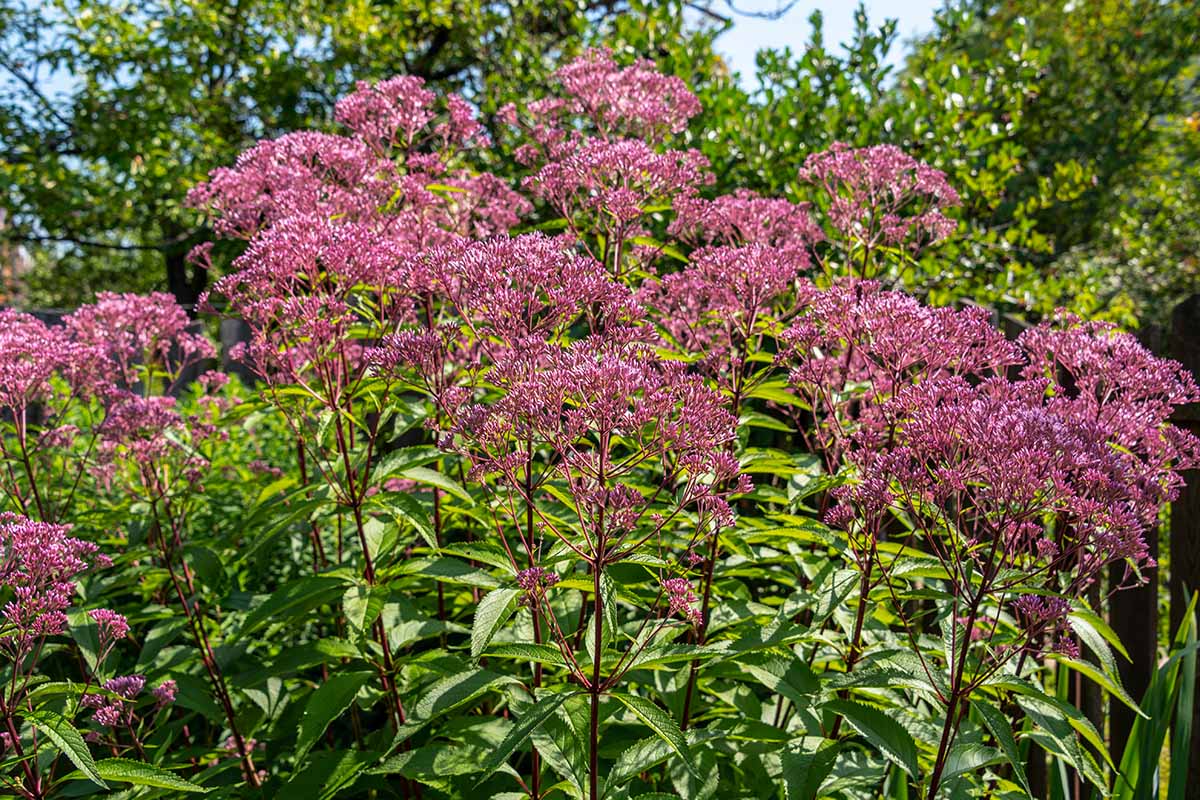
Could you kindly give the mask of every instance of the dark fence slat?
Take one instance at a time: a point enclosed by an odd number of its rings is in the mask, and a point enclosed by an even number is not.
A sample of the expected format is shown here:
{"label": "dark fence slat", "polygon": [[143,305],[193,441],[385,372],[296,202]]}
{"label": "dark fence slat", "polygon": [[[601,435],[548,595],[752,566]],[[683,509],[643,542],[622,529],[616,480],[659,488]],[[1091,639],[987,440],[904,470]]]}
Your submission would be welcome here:
{"label": "dark fence slat", "polygon": [[[1185,473],[1186,487],[1171,509],[1170,551],[1170,615],[1172,632],[1179,627],[1191,593],[1200,589],[1200,469]],[[1200,377],[1200,293],[1179,304],[1173,312],[1169,349],[1172,357],[1180,362],[1195,375]],[[1200,696],[1193,711],[1192,737],[1189,760],[1187,800],[1200,800]],[[1200,403],[1180,409],[1175,418],[1175,423],[1200,436]]]}

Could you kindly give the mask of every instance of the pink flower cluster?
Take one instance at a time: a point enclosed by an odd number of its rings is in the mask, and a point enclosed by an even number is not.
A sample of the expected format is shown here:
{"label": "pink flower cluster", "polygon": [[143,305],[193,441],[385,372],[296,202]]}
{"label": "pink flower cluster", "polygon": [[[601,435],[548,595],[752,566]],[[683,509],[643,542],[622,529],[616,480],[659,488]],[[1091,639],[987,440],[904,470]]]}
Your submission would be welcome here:
{"label": "pink flower cluster", "polygon": [[52,391],[51,378],[64,370],[74,371],[88,363],[91,354],[76,346],[62,328],[51,327],[35,317],[8,308],[0,310],[0,407],[18,419],[23,418],[30,405],[45,400]]}
{"label": "pink flower cluster", "polygon": [[661,588],[667,594],[669,614],[682,616],[694,625],[700,625],[703,619],[702,613],[697,604],[699,600],[691,584],[686,578],[674,577],[661,581]]}
{"label": "pink flower cluster", "polygon": [[828,222],[839,239],[863,254],[863,266],[855,274],[864,278],[872,277],[868,255],[882,246],[918,251],[951,235],[957,225],[943,213],[945,209],[959,205],[960,198],[943,173],[889,144],[856,149],[838,141],[825,151],[808,156],[799,177],[821,190],[828,205]]}
{"label": "pink flower cluster", "polygon": [[[116,389],[133,389],[141,382],[162,382],[168,390],[175,385],[184,370],[214,357],[215,351],[207,338],[195,332],[193,323],[171,295],[155,292],[147,296],[100,292],[92,304],[84,305],[65,319],[67,332],[76,345],[105,355],[104,363],[95,366],[108,374],[95,376],[98,384]],[[111,374],[114,365],[118,381]]]}
{"label": "pink flower cluster", "polygon": [[[1148,564],[1146,541],[1162,508],[1179,487],[1178,471],[1200,462],[1200,441],[1167,424],[1173,405],[1200,397],[1193,380],[1176,364],[1156,358],[1126,334],[1071,318],[1030,329],[1015,343],[1004,340],[979,310],[931,309],[902,294],[880,291],[877,284],[850,282],[810,295],[805,313],[784,336],[790,381],[813,416],[807,427],[811,447],[825,454],[831,472],[847,465],[851,483],[833,493],[843,503],[828,512],[827,521],[871,538],[885,534],[895,514],[907,518],[922,549],[938,558],[957,597],[975,596],[979,582],[998,597],[1028,587],[1079,597],[1115,563]],[[1061,629],[1060,614],[1034,613],[1038,599],[1016,605],[1024,620],[1038,620],[1029,635],[1047,639]]]}
{"label": "pink flower cluster", "polygon": [[886,431],[888,425],[886,402],[905,387],[951,376],[991,376],[1021,362],[1020,350],[992,325],[986,311],[975,308],[956,309],[928,307],[905,293],[884,291],[877,282],[842,281],[823,291],[810,290],[801,298],[801,316],[782,335],[778,361],[788,368],[789,381],[815,419],[812,425],[804,426],[811,451],[827,454],[827,464],[833,472],[852,443],[849,436],[865,423]]}
{"label": "pink flower cluster", "polygon": [[668,133],[680,133],[685,129],[689,119],[701,111],[700,103],[680,78],[659,73],[651,60],[640,60],[622,70],[613,59],[611,51],[602,48],[590,50],[558,70],[555,76],[569,99],[566,107],[570,113],[588,118],[602,134],[613,132],[655,141]]}
{"label": "pink flower cluster", "polygon": [[[95,710],[92,719],[100,726],[110,728],[133,725],[135,718],[137,702],[145,689],[146,681],[144,675],[130,675],[112,678],[105,682],[102,688],[109,694],[85,694],[81,700],[81,706]],[[174,702],[177,692],[176,681],[168,679],[159,684],[151,693],[156,701],[156,709],[162,709]]]}
{"label": "pink flower cluster", "polygon": [[[566,235],[509,234],[532,207],[497,176],[465,170],[469,149],[488,145],[464,100],[438,97],[413,77],[361,85],[336,108],[348,135],[298,134],[261,144],[192,195],[215,216],[218,233],[250,240],[216,290],[253,328],[250,357],[274,392],[284,386],[307,395],[297,412],[276,392],[303,445],[313,400],[340,419],[370,381],[390,403],[394,391],[422,390],[435,408],[428,423],[444,450],[464,457],[470,479],[493,496],[497,533],[532,609],[553,614],[539,599],[560,572],[559,558],[579,557],[593,576],[643,546],[707,569],[702,608],[687,577],[660,576],[666,607],[704,629],[718,531],[735,523],[729,498],[752,488],[735,454],[738,419],[762,382],[784,376],[792,394],[770,391],[840,488],[817,498],[829,521],[847,529],[865,573],[881,537],[912,537],[941,562],[955,604],[976,590],[980,574],[1029,639],[1062,638],[1059,597],[1082,593],[1113,561],[1146,562],[1145,531],[1178,485],[1177,470],[1197,461],[1197,443],[1166,424],[1172,407],[1197,398],[1195,383],[1175,365],[1157,360],[1124,334],[1065,317],[1008,342],[981,309],[934,308],[868,280],[952,235],[958,196],[941,172],[890,145],[855,149],[840,143],[809,157],[800,173],[812,204],[739,192],[711,199],[702,196],[712,177],[700,153],[670,147],[700,106],[684,85],[642,61],[622,69],[608,51],[593,50],[557,71],[560,94],[502,110],[500,121],[523,135],[514,157],[530,170],[521,186],[564,220]],[[339,452],[350,465],[355,434],[371,454],[379,431],[337,431]],[[986,629],[1000,620],[958,610],[970,640],[986,647]],[[339,499],[352,507],[371,492],[369,467],[351,478]],[[313,454],[332,462],[323,440]],[[412,488],[395,477],[384,488]]]}
{"label": "pink flower cluster", "polygon": [[[17,664],[44,638],[61,634],[67,625],[66,611],[70,608],[75,593],[77,576],[90,568],[108,566],[112,562],[93,544],[68,536],[70,526],[39,522],[8,512],[0,512],[0,587],[12,592],[12,598],[2,609],[3,626],[0,630],[0,645]],[[124,618],[114,612],[103,610],[92,612],[97,621],[103,620],[103,629],[113,638],[118,638],[129,630]]]}
{"label": "pink flower cluster", "polygon": [[381,238],[391,238],[410,249],[431,244],[449,231],[467,235],[487,235],[509,229],[529,205],[503,182],[489,175],[473,173],[456,163],[462,150],[488,144],[470,106],[461,97],[451,96],[443,103],[415,77],[400,76],[374,84],[360,82],[354,92],[338,102],[334,116],[349,130],[349,136],[303,131],[260,143],[239,157],[235,167],[218,169],[188,194],[188,203],[211,214],[218,235],[248,239],[288,218],[365,223]]}

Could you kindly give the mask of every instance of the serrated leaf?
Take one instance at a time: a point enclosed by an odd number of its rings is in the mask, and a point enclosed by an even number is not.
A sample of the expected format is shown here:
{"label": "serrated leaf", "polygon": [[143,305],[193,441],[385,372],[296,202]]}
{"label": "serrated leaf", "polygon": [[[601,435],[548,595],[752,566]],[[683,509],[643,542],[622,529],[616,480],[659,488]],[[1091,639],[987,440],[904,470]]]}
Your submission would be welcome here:
{"label": "serrated leaf", "polygon": [[429,548],[436,551],[438,547],[436,535],[431,523],[428,512],[423,504],[412,495],[400,492],[382,492],[371,497],[371,506],[390,515],[399,522],[405,522],[411,525]]}
{"label": "serrated leaf", "polygon": [[631,695],[615,693],[611,695],[620,702],[667,744],[686,764],[690,764],[690,756],[687,741],[677,725],[663,709],[646,699]]}
{"label": "serrated leaf", "polygon": [[609,788],[619,786],[660,763],[670,756],[672,751],[669,745],[656,735],[640,740],[620,753],[608,777]]}
{"label": "serrated leaf", "polygon": [[877,708],[853,701],[837,699],[825,704],[824,709],[841,716],[861,735],[887,758],[906,771],[911,777],[916,778],[919,774],[918,768],[917,747],[912,735],[899,723]]}
{"label": "serrated leaf", "polygon": [[1128,661],[1131,661],[1131,657],[1115,632],[1102,618],[1089,610],[1083,609],[1077,609],[1069,613],[1068,620],[1074,628],[1076,623],[1081,622],[1091,627],[1099,636]]}
{"label": "serrated leaf", "polygon": [[1002,761],[1003,757],[999,751],[981,745],[969,743],[955,744],[951,749],[946,760],[943,773],[943,780],[948,782],[955,777],[973,772],[985,766]]}
{"label": "serrated leaf", "polygon": [[332,674],[308,699],[300,725],[296,747],[296,762],[300,763],[314,744],[318,741],[330,724],[342,714],[350,706],[358,692],[375,674],[368,672],[341,673]]}
{"label": "serrated leaf", "polygon": [[82,736],[66,718],[55,712],[47,709],[41,709],[21,715],[30,723],[45,734],[72,763],[92,782],[104,788],[108,788],[102,777]]}
{"label": "serrated leaf", "polygon": [[330,576],[310,576],[286,583],[250,611],[241,627],[234,635],[235,639],[246,635],[269,623],[282,623],[306,613],[316,607],[333,602],[344,590],[347,584],[344,580]]}
{"label": "serrated leaf", "polygon": [[180,777],[173,773],[152,765],[123,758],[111,758],[96,762],[96,769],[103,778],[112,781],[119,781],[137,785],[194,793],[206,793],[211,790]]}
{"label": "serrated leaf", "polygon": [[503,684],[515,682],[515,678],[480,669],[473,669],[445,677],[434,683],[430,688],[418,701],[414,708],[413,720],[428,720],[450,711]]}
{"label": "serrated leaf", "polygon": [[471,656],[477,660],[491,640],[516,609],[522,591],[515,588],[499,588],[491,591],[482,598],[477,606],[471,631]]}
{"label": "serrated leaf", "polygon": [[424,467],[411,467],[400,472],[399,476],[439,489],[448,494],[462,500],[470,506],[475,502],[467,490],[462,485],[438,471]]}
{"label": "serrated leaf", "polygon": [[483,771],[479,782],[483,781],[505,763],[515,750],[523,744],[528,737],[570,697],[573,693],[552,693],[544,692],[541,698],[526,711],[500,743],[493,748],[491,753],[483,765]]}
{"label": "serrated leaf", "polygon": [[369,630],[382,611],[389,593],[385,587],[371,587],[359,585],[348,588],[343,595],[342,604],[349,636],[357,641],[366,636]]}
{"label": "serrated leaf", "polygon": [[555,666],[565,666],[566,662],[558,647],[546,644],[524,643],[494,643],[487,647],[484,653],[485,657],[505,658],[538,663]]}
{"label": "serrated leaf", "polygon": [[805,662],[794,659],[773,658],[765,661],[761,664],[744,661],[738,662],[739,668],[771,691],[785,697],[801,708],[808,704],[808,696],[820,690],[820,682]]}
{"label": "serrated leaf", "polygon": [[1139,716],[1146,716],[1134,699],[1127,693],[1116,674],[1106,674],[1104,670],[1089,662],[1073,659],[1057,654],[1052,654],[1051,658],[1069,666],[1087,677],[1131,709]]}
{"label": "serrated leaf", "polygon": [[791,742],[781,755],[785,790],[787,800],[815,800],[823,783],[832,770],[841,747],[841,742],[817,737],[806,737],[796,742]]}
{"label": "serrated leaf", "polygon": [[417,467],[421,467],[434,462],[446,454],[433,445],[417,445],[391,451],[377,460],[373,467],[371,476],[373,481],[380,481],[399,471]]}
{"label": "serrated leaf", "polygon": [[983,719],[985,725],[993,736],[1008,762],[1012,767],[1014,775],[1026,793],[1032,796],[1032,791],[1027,780],[1019,750],[1011,729],[1009,719],[998,709],[981,699],[975,699],[971,704]]}

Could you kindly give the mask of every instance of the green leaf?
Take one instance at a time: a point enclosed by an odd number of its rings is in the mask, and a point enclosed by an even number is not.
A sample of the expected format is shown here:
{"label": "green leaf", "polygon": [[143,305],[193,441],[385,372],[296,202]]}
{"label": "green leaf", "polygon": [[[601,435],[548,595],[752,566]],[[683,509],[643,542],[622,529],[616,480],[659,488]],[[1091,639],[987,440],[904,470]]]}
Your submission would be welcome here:
{"label": "green leaf", "polygon": [[815,800],[823,783],[832,770],[841,747],[841,742],[815,737],[805,737],[795,742],[790,742],[782,754],[783,776],[787,800]]}
{"label": "green leaf", "polygon": [[381,492],[371,498],[370,506],[389,514],[399,522],[405,522],[411,524],[428,547],[436,551],[438,547],[436,535],[431,523],[428,512],[422,503],[410,494],[398,492]]}
{"label": "green leaf", "polygon": [[999,751],[978,744],[964,743],[952,747],[947,757],[943,773],[943,780],[948,783],[951,779],[960,775],[971,773],[985,766],[1001,761],[1003,757]]}
{"label": "green leaf", "polygon": [[472,658],[478,659],[491,640],[517,608],[518,601],[522,593],[520,589],[512,588],[501,588],[492,590],[482,598],[477,607],[471,632],[471,652]]}
{"label": "green leaf", "polygon": [[668,758],[672,752],[669,746],[659,737],[653,736],[640,740],[621,752],[607,778],[607,784],[610,788],[620,786],[643,772],[647,771]]}
{"label": "green leaf", "polygon": [[1118,699],[1140,716],[1144,716],[1144,713],[1133,698],[1128,695],[1115,673],[1109,674],[1091,663],[1052,653],[1050,657],[1068,666],[1087,677]]}
{"label": "green leaf", "polygon": [[544,763],[565,781],[559,786],[568,796],[581,798],[585,796],[588,783],[588,763],[587,744],[590,721],[589,704],[587,699],[577,696],[560,706],[555,715],[546,719],[543,725],[530,735]]}
{"label": "green leaf", "polygon": [[423,467],[412,467],[399,472],[400,477],[407,478],[422,484],[434,487],[471,505],[474,501],[469,493],[462,485],[438,471]]}
{"label": "green leaf", "polygon": [[501,658],[532,662],[555,666],[565,666],[566,662],[561,652],[557,646],[545,644],[525,643],[494,643],[486,648],[484,655],[489,658]]}
{"label": "green leaf", "polygon": [[916,744],[911,735],[905,728],[878,708],[853,701],[837,699],[826,703],[824,707],[827,711],[840,715],[861,735],[887,758],[892,761],[914,778],[919,774]]}
{"label": "green leaf", "polygon": [[413,712],[414,721],[421,720],[426,721],[446,713],[467,703],[486,692],[503,684],[516,682],[515,678],[498,674],[488,670],[474,669],[451,675],[436,681],[418,701]]}
{"label": "green leaf", "polygon": [[299,800],[328,800],[355,781],[364,768],[376,762],[381,756],[379,752],[335,750],[317,752],[310,758],[307,766],[301,771],[295,773],[279,793],[279,797],[293,797]]}
{"label": "green leaf", "polygon": [[620,702],[667,744],[686,764],[690,764],[690,756],[687,742],[683,734],[675,723],[662,708],[647,700],[633,695],[615,693],[611,695]]}
{"label": "green leaf", "polygon": [[983,720],[985,725],[993,736],[1008,762],[1012,767],[1015,776],[1027,794],[1032,795],[1032,791],[1027,780],[1019,750],[1011,729],[1009,719],[998,709],[981,699],[976,699],[971,704]]}
{"label": "green leaf", "polygon": [[300,763],[308,752],[324,733],[327,727],[350,706],[358,692],[375,674],[368,672],[334,673],[311,695],[305,707],[298,734],[296,748],[296,762]]}
{"label": "green leaf", "polygon": [[[1191,743],[1194,732],[1193,728],[1197,674],[1197,655],[1194,649],[1181,660],[1179,679],[1179,697],[1176,705],[1174,727],[1171,743],[1171,767],[1167,800],[1183,800],[1191,788],[1188,783]],[[1197,641],[1197,625],[1194,611],[1190,608],[1180,628],[1186,627],[1186,635],[1183,639],[1183,643],[1194,647]],[[1196,604],[1196,595],[1193,595],[1192,606]]]}
{"label": "green leaf", "polygon": [[386,587],[371,587],[359,585],[348,588],[343,596],[342,603],[349,635],[355,641],[361,640],[366,635],[383,609],[389,593]]}
{"label": "green leaf", "polygon": [[371,477],[373,481],[379,482],[397,472],[416,467],[420,467],[436,461],[446,454],[433,445],[417,445],[391,451],[377,460],[372,469]]}
{"label": "green leaf", "polygon": [[1127,661],[1132,661],[1125,647],[1115,632],[1103,619],[1089,610],[1077,609],[1068,615],[1068,621],[1076,631],[1080,633],[1080,627],[1085,626],[1090,628],[1114,649],[1122,655]]}
{"label": "green leaf", "polygon": [[228,575],[221,559],[212,549],[200,545],[190,544],[185,547],[185,555],[188,564],[202,585],[217,593],[223,593],[228,585]]}
{"label": "green leaf", "polygon": [[484,763],[479,783],[496,771],[512,754],[548,717],[554,714],[557,710],[573,693],[555,693],[543,692],[542,697],[526,711],[501,742],[493,748],[491,754]]}
{"label": "green leaf", "polygon": [[87,745],[80,734],[66,718],[55,712],[45,709],[40,709],[23,715],[26,720],[47,736],[72,763],[92,782],[104,788],[108,788],[94,761]]}
{"label": "green leaf", "polygon": [[96,769],[103,778],[112,781],[119,781],[137,785],[194,793],[207,793],[209,789],[198,785],[164,769],[146,763],[120,758],[111,758],[96,762]]}
{"label": "green leaf", "polygon": [[345,590],[346,582],[340,578],[329,576],[310,576],[286,583],[250,611],[241,627],[232,638],[240,638],[269,623],[283,623],[300,616],[321,605],[333,602]]}
{"label": "green leaf", "polygon": [[808,696],[820,690],[820,684],[816,676],[804,662],[796,659],[773,658],[765,661],[761,664],[741,660],[737,666],[754,679],[773,692],[781,695],[802,708],[809,704]]}

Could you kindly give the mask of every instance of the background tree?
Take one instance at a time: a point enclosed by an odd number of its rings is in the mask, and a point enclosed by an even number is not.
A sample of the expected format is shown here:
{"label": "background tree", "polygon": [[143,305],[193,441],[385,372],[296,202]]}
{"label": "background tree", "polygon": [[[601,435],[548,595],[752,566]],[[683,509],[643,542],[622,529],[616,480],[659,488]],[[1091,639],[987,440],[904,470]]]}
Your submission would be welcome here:
{"label": "background tree", "polygon": [[959,236],[904,277],[909,289],[945,303],[967,298],[1026,315],[1040,316],[1061,305],[1131,325],[1160,321],[1176,300],[1197,290],[1196,248],[1179,216],[1195,202],[1198,170],[1195,149],[1200,138],[1196,100],[1197,60],[1200,55],[1200,4],[1194,2],[1005,2],[954,0],[935,15],[933,32],[913,43],[899,70],[892,68],[897,39],[894,21],[873,27],[860,6],[852,39],[839,48],[825,43],[820,14],[810,17],[811,34],[803,49],[759,52],[755,77],[746,88],[733,77],[693,80],[705,107],[701,130],[716,131],[695,142],[714,163],[720,189],[739,185],[805,200],[796,176],[807,155],[840,140],[856,145],[894,143],[945,171],[962,195]]}
{"label": "background tree", "polygon": [[681,19],[680,3],[589,0],[544,2],[299,0],[151,0],[2,0],[0,12],[0,203],[8,212],[3,240],[24,245],[35,265],[26,278],[25,304],[71,306],[100,289],[168,288],[183,304],[194,302],[208,277],[185,259],[192,246],[205,238],[198,215],[182,206],[187,189],[255,141],[304,127],[330,125],[333,101],[356,80],[403,73],[419,75],[442,88],[462,91],[486,109],[546,76],[553,62],[577,49],[585,36],[602,37],[623,13],[635,19]]}

